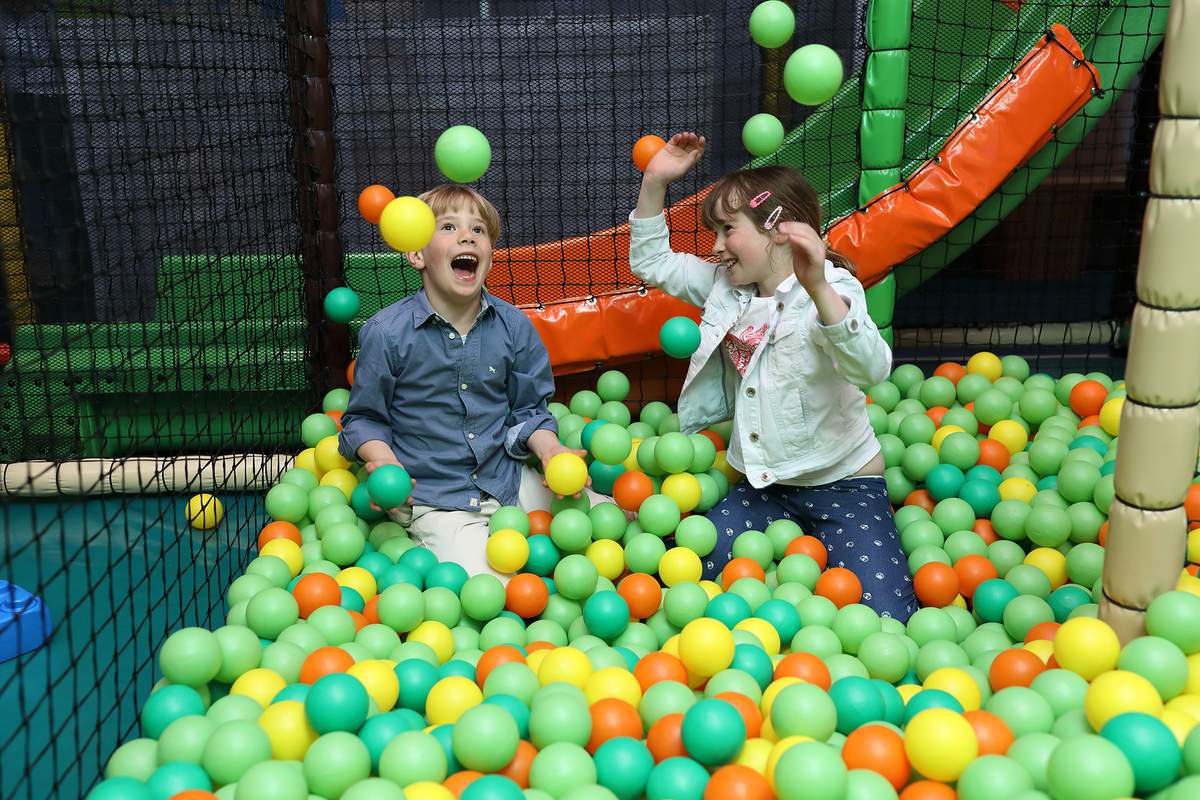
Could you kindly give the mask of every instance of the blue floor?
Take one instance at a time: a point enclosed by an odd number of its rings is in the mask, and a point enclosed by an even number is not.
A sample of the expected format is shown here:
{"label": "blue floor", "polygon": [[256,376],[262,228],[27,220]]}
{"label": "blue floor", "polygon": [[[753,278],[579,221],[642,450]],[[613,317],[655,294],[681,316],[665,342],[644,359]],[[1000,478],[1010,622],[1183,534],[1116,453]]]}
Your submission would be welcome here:
{"label": "blue floor", "polygon": [[182,517],[187,496],[119,496],[100,499],[10,502],[0,510],[0,577],[40,595],[50,610],[54,628],[50,642],[41,649],[0,664],[0,797],[7,799],[79,798],[99,779],[105,760],[119,744],[138,735],[137,712],[159,675],[154,656],[171,631],[191,624],[214,628],[223,623],[223,591],[249,560],[249,549],[266,517],[260,495],[220,495],[226,514],[216,531],[192,531]]}

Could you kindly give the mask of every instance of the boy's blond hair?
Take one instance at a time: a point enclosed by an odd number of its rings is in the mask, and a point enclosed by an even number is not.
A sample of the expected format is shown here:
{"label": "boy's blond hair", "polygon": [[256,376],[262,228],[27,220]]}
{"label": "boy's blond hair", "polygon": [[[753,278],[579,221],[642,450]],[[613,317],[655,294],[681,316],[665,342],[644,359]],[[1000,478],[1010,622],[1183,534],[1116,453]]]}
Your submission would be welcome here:
{"label": "boy's blond hair", "polygon": [[442,184],[422,193],[418,198],[428,204],[436,217],[461,204],[473,205],[482,219],[493,243],[499,239],[501,231],[500,215],[494,205],[481,194],[471,187],[455,184]]}

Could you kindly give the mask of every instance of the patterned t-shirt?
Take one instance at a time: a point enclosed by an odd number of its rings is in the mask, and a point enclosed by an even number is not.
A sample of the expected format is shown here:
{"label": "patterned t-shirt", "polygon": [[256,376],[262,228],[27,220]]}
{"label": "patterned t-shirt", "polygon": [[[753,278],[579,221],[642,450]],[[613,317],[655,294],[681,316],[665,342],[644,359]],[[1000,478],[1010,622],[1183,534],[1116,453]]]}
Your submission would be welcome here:
{"label": "patterned t-shirt", "polygon": [[756,297],[751,299],[750,304],[725,336],[723,343],[727,356],[740,375],[744,376],[754,353],[763,341],[772,321],[772,317],[776,314],[774,297]]}

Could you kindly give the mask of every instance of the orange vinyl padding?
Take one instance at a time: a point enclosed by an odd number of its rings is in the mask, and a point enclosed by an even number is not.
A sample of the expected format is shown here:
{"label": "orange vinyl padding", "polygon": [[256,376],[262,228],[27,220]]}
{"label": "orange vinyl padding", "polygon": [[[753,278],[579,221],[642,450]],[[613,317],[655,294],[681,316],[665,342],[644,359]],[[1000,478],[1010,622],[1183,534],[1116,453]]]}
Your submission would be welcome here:
{"label": "orange vinyl padding", "polygon": [[[835,222],[826,233],[830,246],[852,260],[865,287],[885,278],[892,267],[931,245],[970,215],[1010,174],[1049,141],[1057,127],[1066,122],[1089,100],[1099,78],[1067,27],[1056,24],[966,121],[952,133],[936,157],[917,170],[907,182],[884,192],[865,207]],[[539,285],[543,304],[523,307],[546,343],[556,375],[590,370],[601,364],[633,359],[659,350],[658,331],[665,319],[682,314],[698,320],[699,310],[658,290],[640,291],[635,289],[564,302],[554,284],[587,284],[586,275],[611,267],[620,283],[639,284],[628,265],[629,224],[570,239],[497,251],[490,279],[498,284]],[[699,204],[708,188],[668,208],[672,249],[706,255],[712,248],[713,234],[699,224]]]}

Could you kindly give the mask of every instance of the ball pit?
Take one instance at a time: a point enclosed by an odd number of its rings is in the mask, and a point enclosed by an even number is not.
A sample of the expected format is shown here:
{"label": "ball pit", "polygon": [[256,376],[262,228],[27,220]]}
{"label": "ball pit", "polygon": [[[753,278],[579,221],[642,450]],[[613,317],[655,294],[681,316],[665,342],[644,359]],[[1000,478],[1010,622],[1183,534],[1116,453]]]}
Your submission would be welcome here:
{"label": "ball pit", "polygon": [[[1021,358],[982,353],[927,377],[913,365],[899,365],[889,380],[867,390],[900,536],[922,608],[905,623],[880,617],[866,604],[854,572],[828,563],[821,540],[787,519],[736,538],[733,558],[716,581],[701,581],[700,562],[716,545],[717,528],[703,516],[739,477],[723,461],[728,429],[684,435],[666,405],[649,402],[635,415],[624,404],[630,381],[615,370],[556,410],[564,443],[589,452],[552,463],[551,488],[566,496],[549,514],[504,507],[491,517],[487,558],[508,582],[440,563],[396,525],[353,498],[375,491],[339,457],[327,423],[305,420],[305,445],[313,449],[265,497],[268,521],[257,538],[258,556],[228,588],[226,626],[176,630],[157,654],[164,680],[143,703],[140,736],[117,748],[89,798],[186,797],[501,798],[964,798],[1097,798],[1189,796],[1200,776],[1200,598],[1188,581],[1152,602],[1145,636],[1124,645],[1096,616],[1112,464],[1118,441],[1121,384],[1090,376],[1034,376]],[[597,463],[614,468],[614,503],[589,504],[574,498]],[[1190,538],[1189,560],[1200,556],[1200,537]]]}

